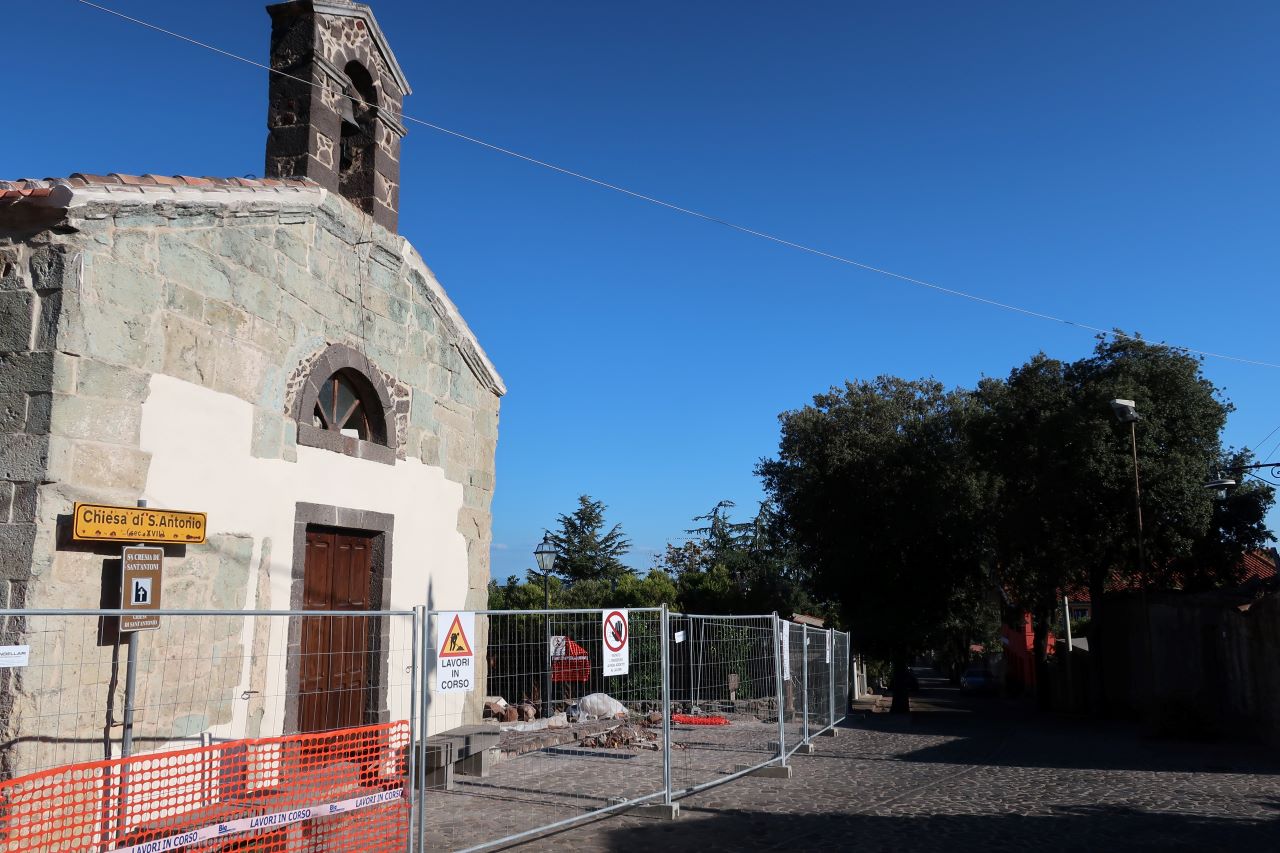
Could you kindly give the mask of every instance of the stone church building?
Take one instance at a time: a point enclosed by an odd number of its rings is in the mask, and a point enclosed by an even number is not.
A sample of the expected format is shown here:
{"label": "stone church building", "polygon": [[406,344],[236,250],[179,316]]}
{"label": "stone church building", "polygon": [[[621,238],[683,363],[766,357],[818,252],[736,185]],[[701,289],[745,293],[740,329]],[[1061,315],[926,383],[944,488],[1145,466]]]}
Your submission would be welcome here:
{"label": "stone church building", "polygon": [[[118,607],[120,550],[109,543],[72,541],[68,527],[75,502],[207,512],[206,542],[165,547],[164,608],[263,610],[481,609],[486,602],[501,377],[423,259],[397,230],[402,103],[410,87],[368,7],[343,0],[301,0],[271,6],[271,74],[264,179],[108,174],[0,181],[0,607],[35,609]],[[152,684],[141,701],[159,707],[139,724],[161,740],[177,729],[233,737],[359,724],[364,719],[408,714],[384,695],[309,721],[297,706],[266,699],[298,693],[297,672],[269,669],[279,631],[230,618],[206,623],[200,647],[221,664],[212,670],[174,670],[186,689],[202,678],[201,702],[185,704]],[[54,700],[87,718],[101,736],[102,701],[119,688],[120,672],[98,623],[37,640],[34,617],[21,626],[10,619],[0,644],[31,642],[32,669],[0,676],[0,740],[35,734]],[[83,661],[77,685],[32,687],[42,655]],[[176,617],[144,638],[142,680]],[[369,660],[366,686],[378,680],[378,661]],[[58,735],[76,728],[62,719]]]}

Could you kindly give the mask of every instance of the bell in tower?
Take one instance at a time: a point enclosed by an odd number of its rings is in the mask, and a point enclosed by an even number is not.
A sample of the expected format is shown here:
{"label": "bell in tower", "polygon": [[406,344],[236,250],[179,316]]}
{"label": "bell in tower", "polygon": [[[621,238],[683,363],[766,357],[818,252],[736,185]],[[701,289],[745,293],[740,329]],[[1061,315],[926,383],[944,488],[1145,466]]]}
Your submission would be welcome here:
{"label": "bell in tower", "polygon": [[297,0],[266,7],[272,19],[271,58],[273,73],[270,78],[266,170],[267,177],[308,177],[327,189],[338,193],[390,230],[396,230],[399,198],[399,156],[405,129],[399,118],[405,97],[411,90],[368,6],[346,0]]}

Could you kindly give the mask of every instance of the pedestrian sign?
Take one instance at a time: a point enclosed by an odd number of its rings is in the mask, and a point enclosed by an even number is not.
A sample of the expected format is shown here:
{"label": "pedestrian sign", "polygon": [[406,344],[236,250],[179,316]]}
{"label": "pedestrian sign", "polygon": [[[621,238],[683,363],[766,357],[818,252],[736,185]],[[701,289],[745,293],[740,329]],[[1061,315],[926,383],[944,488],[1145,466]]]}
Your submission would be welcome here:
{"label": "pedestrian sign", "polygon": [[626,609],[603,610],[603,620],[602,624],[604,653],[603,658],[603,676],[627,675],[629,669],[629,621]]}
{"label": "pedestrian sign", "polygon": [[437,692],[471,692],[475,689],[476,677],[474,662],[475,612],[441,612],[434,616],[437,625],[435,646],[437,650],[436,675],[435,686]]}
{"label": "pedestrian sign", "polygon": [[119,619],[119,631],[124,632],[159,629],[161,620],[150,612],[161,608],[162,577],[164,554],[163,548],[154,546],[127,546],[122,549],[121,609],[129,612]]}

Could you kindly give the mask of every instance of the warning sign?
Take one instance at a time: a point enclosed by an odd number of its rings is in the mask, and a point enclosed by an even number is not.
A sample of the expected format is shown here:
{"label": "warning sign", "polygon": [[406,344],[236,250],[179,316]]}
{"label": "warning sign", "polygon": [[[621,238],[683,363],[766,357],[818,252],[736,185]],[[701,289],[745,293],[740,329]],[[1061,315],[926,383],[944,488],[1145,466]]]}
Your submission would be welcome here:
{"label": "warning sign", "polygon": [[153,546],[127,546],[122,549],[122,609],[136,612],[120,617],[119,628],[121,632],[159,629],[160,618],[147,612],[159,609],[161,605],[162,576],[164,552],[162,548]]}
{"label": "warning sign", "polygon": [[474,630],[475,612],[444,612],[436,614],[436,647],[437,651],[436,692],[470,692],[474,689],[476,680],[474,661]]}
{"label": "warning sign", "polygon": [[629,624],[627,610],[623,609],[603,610],[603,676],[626,675],[629,670]]}

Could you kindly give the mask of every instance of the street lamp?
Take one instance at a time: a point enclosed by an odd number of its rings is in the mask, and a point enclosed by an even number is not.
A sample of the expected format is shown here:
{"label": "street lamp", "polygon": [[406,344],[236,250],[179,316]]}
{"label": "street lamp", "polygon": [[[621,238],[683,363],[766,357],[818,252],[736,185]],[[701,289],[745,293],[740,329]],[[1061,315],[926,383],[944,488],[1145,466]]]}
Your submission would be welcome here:
{"label": "street lamp", "polygon": [[1136,423],[1140,418],[1134,400],[1114,399],[1109,402],[1113,412],[1120,423],[1129,423],[1131,430],[1131,443],[1134,468],[1138,563],[1141,574],[1140,599],[1143,618],[1146,673],[1149,685],[1153,676],[1153,653],[1151,639],[1150,611],[1147,599],[1147,570],[1144,551],[1140,481],[1136,441]]}
{"label": "street lamp", "polygon": [[544,530],[544,538],[535,549],[534,554],[538,567],[543,576],[544,588],[544,605],[545,651],[547,658],[547,664],[544,671],[542,714],[544,718],[550,716],[551,698],[551,660],[549,612],[549,576],[554,567],[558,552],[547,531]]}
{"label": "street lamp", "polygon": [[[1216,491],[1216,495],[1219,500],[1225,499],[1227,490],[1236,486],[1243,477],[1248,476],[1270,483],[1275,484],[1280,480],[1280,462],[1275,461],[1252,464],[1228,466],[1220,471],[1215,472],[1218,476],[1203,484],[1205,488]],[[1271,469],[1269,475],[1261,475],[1254,473],[1263,469]],[[1226,476],[1222,476],[1223,471],[1227,472]]]}
{"label": "street lamp", "polygon": [[1142,574],[1142,583],[1145,590],[1146,578],[1146,569],[1143,538],[1143,526],[1139,469],[1136,442],[1136,422],[1140,419],[1134,400],[1112,399],[1110,405],[1118,421],[1122,423],[1128,423],[1131,428],[1131,442],[1135,481],[1135,501],[1137,528],[1137,544],[1139,569]]}

